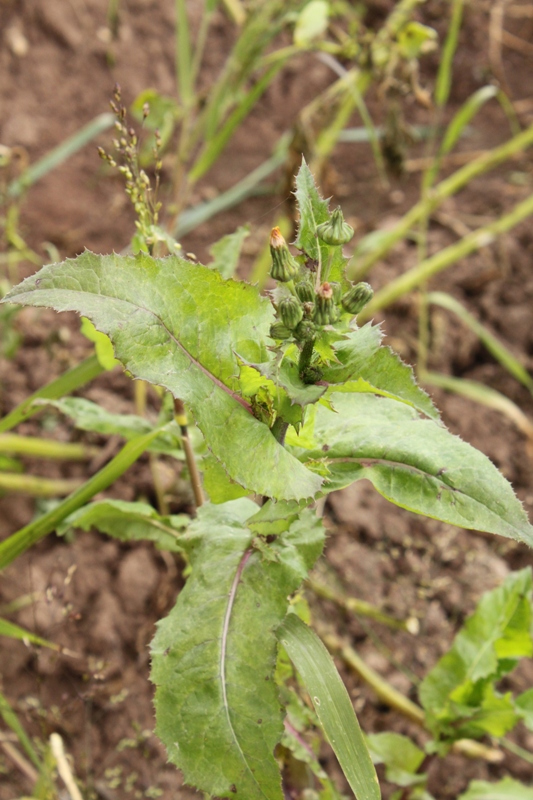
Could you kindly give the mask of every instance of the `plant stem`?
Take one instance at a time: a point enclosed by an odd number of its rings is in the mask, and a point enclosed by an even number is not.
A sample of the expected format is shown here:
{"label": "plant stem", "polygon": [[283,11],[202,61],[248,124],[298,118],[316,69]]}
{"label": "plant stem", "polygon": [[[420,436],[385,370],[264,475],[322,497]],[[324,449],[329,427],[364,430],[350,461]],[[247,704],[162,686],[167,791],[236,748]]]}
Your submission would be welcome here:
{"label": "plant stem", "polygon": [[278,417],[275,421],[271,429],[271,431],[274,436],[281,445],[284,445],[284,441],[285,437],[289,424],[280,417]]}
{"label": "plant stem", "polygon": [[315,340],[313,339],[305,342],[300,353],[299,361],[298,366],[298,373],[301,377],[304,372],[310,365],[315,342]]}
{"label": "plant stem", "polygon": [[189,436],[188,429],[188,421],[187,416],[183,402],[179,399],[174,400],[175,419],[180,427],[182,442],[182,446],[184,451],[192,487],[196,505],[197,507],[201,506],[205,502],[200,475]]}
{"label": "plant stem", "polygon": [[309,577],[306,582],[310,589],[318,596],[331,601],[338,605],[345,610],[355,614],[365,616],[394,629],[407,631],[411,633],[410,627],[413,627],[411,620],[400,620],[387,615],[378,608],[358,598],[352,597],[343,597],[329,587]]}

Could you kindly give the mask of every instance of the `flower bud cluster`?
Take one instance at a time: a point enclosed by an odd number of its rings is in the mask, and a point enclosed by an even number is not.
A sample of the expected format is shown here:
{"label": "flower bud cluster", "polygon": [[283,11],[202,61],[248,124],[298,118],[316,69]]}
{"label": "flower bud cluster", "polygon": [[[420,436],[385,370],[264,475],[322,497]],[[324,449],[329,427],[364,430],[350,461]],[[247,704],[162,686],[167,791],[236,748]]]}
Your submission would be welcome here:
{"label": "flower bud cluster", "polygon": [[[271,232],[270,249],[272,260],[270,275],[280,283],[286,284],[291,293],[282,298],[277,305],[277,321],[271,328],[271,337],[278,340],[293,339],[301,344],[315,339],[319,328],[336,323],[343,312],[356,316],[372,298],[373,292],[369,284],[362,282],[354,285],[345,293],[340,283],[323,281],[316,289],[308,273],[302,276],[300,267],[291,253],[279,228],[275,227]],[[352,229],[344,223],[341,210],[337,208],[329,222],[319,226],[317,230],[322,239],[335,235],[336,243],[342,233],[343,226]],[[327,230],[329,225],[334,230],[334,234]]]}

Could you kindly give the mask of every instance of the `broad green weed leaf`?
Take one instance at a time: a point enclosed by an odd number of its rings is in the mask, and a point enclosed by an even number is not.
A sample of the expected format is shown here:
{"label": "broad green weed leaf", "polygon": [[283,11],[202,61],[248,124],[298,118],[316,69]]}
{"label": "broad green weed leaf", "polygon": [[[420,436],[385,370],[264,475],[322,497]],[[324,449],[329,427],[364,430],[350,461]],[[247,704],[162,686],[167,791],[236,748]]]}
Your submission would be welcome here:
{"label": "broad green weed leaf", "polygon": [[533,688],[524,692],[515,699],[515,708],[522,718],[524,723],[528,729],[533,731]]}
{"label": "broad green weed leaf", "polygon": [[254,534],[246,526],[246,520],[257,513],[259,507],[250,500],[240,499],[220,506],[203,505],[186,536],[192,572],[170,615],[159,624],[152,646],[152,680],[157,686],[155,702],[158,734],[167,747],[169,759],[183,771],[186,782],[213,796],[246,800],[282,800],[279,771],[273,752],[282,734],[282,719],[274,676],[277,646],[275,631],[286,613],[289,595],[297,588],[322,550],[324,535],[321,523],[312,512],[306,512],[268,546],[264,540],[260,551],[254,545]]}
{"label": "broad green weed leaf", "polygon": [[101,256],[86,252],[77,258],[45,267],[10,292],[8,300],[25,305],[50,306],[58,310],[75,310],[90,318],[97,328],[110,336],[117,356],[134,376],[164,387],[188,405],[212,452],[221,462],[232,479],[251,491],[282,499],[296,499],[314,496],[322,481],[303,467],[278,443],[266,426],[254,417],[249,406],[237,393],[239,367],[235,352],[255,363],[265,360],[265,344],[273,317],[273,309],[268,300],[261,298],[256,287],[222,279],[217,272],[175,256],[156,260],[142,253],[134,257]]}
{"label": "broad green weed leaf", "polygon": [[405,404],[385,398],[359,394],[336,393],[332,399],[335,413],[318,404],[313,433],[317,448],[299,452],[299,456],[310,468],[328,471],[327,491],[342,488],[359,479],[367,478],[381,494],[394,503],[409,510],[465,528],[492,532],[533,545],[533,530],[521,505],[509,484],[488,458],[432,420],[420,419],[416,411]]}
{"label": "broad green weed leaf", "polygon": [[211,502],[215,504],[219,504],[245,496],[250,493],[239,485],[231,480],[221,463],[213,455],[208,455],[202,459],[199,466],[203,474],[203,486]]}
{"label": "broad green weed leaf", "polygon": [[491,783],[483,781],[472,781],[469,785],[468,789],[457,798],[457,800],[533,800],[533,788],[511,778],[507,777],[496,783]]}
{"label": "broad green weed leaf", "polygon": [[499,736],[503,735],[514,726],[519,716],[510,695],[495,694],[494,682],[513,669],[519,659],[533,655],[533,643],[531,633],[531,607],[532,579],[531,570],[528,568],[509,575],[502,586],[484,595],[476,609],[456,637],[451,648],[428,674],[420,686],[420,700],[426,711],[428,723],[435,734],[454,739],[466,736],[478,736],[486,732]]}
{"label": "broad green weed leaf", "polygon": [[226,279],[233,277],[237,268],[243,243],[245,239],[249,236],[250,231],[249,226],[241,226],[234,232],[223,237],[211,247],[209,251],[214,260],[207,266],[211,269],[215,269]]}
{"label": "broad green weed leaf", "polygon": [[403,787],[424,783],[428,777],[424,774],[416,774],[425,758],[425,753],[407,737],[393,732],[385,732],[366,736],[366,741],[372,760],[374,764],[384,764],[386,768],[386,779],[391,782]]}
{"label": "broad green weed leaf", "polygon": [[[72,397],[54,401],[50,400],[38,401],[39,404],[51,406],[72,419],[76,428],[106,435],[119,435],[129,440],[137,436],[146,434],[154,430],[156,426],[152,424],[146,419],[137,415],[113,413],[108,411],[97,404],[84,398],[75,398]],[[184,455],[180,445],[180,435],[179,426],[174,422],[169,422],[150,445],[149,451],[166,453],[182,460]]]}
{"label": "broad green weed leaf", "polygon": [[296,23],[294,34],[294,41],[297,46],[307,46],[315,39],[320,36],[327,30],[329,11],[329,3],[324,0],[311,0],[311,2],[307,3],[299,14]]}
{"label": "broad green weed leaf", "polygon": [[315,711],[348,781],[358,800],[378,800],[381,796],[377,777],[369,753],[349,696],[331,657],[319,638],[296,614],[290,613],[278,630],[278,638],[295,666],[312,700]]}
{"label": "broad green weed leaf", "polygon": [[[335,345],[335,353],[340,363],[325,368],[323,372],[323,380],[336,384],[341,384],[346,381],[354,381],[353,385],[349,383],[339,387],[338,391],[364,391],[371,392],[407,403],[427,417],[438,420],[439,414],[427,393],[417,385],[411,367],[403,363],[397,354],[388,347],[379,346],[382,334],[378,327],[368,324],[363,327],[347,334],[347,338]],[[336,387],[332,387],[330,391],[337,391]]]}
{"label": "broad green weed leaf", "polygon": [[103,500],[90,503],[67,517],[57,528],[58,535],[62,535],[71,528],[79,528],[87,531],[93,528],[122,541],[153,541],[159,549],[181,553],[180,538],[190,522],[190,518],[186,515],[161,516],[153,507],[145,503],[116,500]]}

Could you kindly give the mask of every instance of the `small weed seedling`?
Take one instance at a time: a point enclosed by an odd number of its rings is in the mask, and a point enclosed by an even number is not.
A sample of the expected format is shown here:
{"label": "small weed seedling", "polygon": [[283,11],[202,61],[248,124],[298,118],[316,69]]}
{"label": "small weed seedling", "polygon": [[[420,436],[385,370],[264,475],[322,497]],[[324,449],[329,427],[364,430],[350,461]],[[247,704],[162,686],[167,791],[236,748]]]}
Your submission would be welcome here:
{"label": "small weed seedling", "polygon": [[[295,182],[300,219],[294,254],[276,228],[271,234],[272,276],[277,285],[269,297],[261,296],[258,287],[223,277],[219,271],[174,255],[159,260],[144,252],[131,256],[85,254],[44,268],[8,293],[7,302],[78,311],[111,339],[117,357],[134,377],[155,384],[183,402],[203,435],[208,453],[201,461],[204,488],[209,498],[189,525],[182,517],[162,517],[148,506],[109,500],[84,504],[158,438],[163,441],[169,426],[138,434],[115,459],[53,511],[0,544],[0,565],[4,565],[50,530],[94,526],[119,538],[149,538],[165,549],[187,553],[191,574],[170,615],[160,622],[152,647],[152,679],[156,685],[157,731],[186,780],[209,796],[247,800],[283,800],[276,746],[283,737],[283,716],[275,674],[279,645],[295,666],[322,726],[358,799],[377,800],[380,794],[375,772],[348,695],[324,646],[288,603],[323,550],[324,530],[312,504],[329,493],[366,477],[384,497],[404,508],[463,527],[496,533],[532,545],[533,529],[510,486],[486,457],[447,431],[427,394],[416,385],[412,372],[382,341],[379,327],[354,321],[373,294],[367,283],[350,284],[342,249],[353,233],[338,208],[331,213],[317,191],[310,170],[303,164]],[[485,716],[511,699],[497,700],[492,680],[526,651],[523,636],[515,648],[504,625],[526,617],[520,601],[531,589],[520,572],[519,585],[506,588],[492,604],[503,609],[498,630],[498,658],[479,674],[460,666],[459,645],[449,655],[454,669],[436,668],[423,685],[422,700],[436,741],[479,735],[491,729],[467,712],[477,701]],[[511,707],[516,717],[529,715],[529,697]],[[371,741],[375,760],[387,760],[382,747]],[[453,672],[452,695],[442,689]],[[476,635],[477,620],[464,635]],[[512,593],[518,616],[512,616]],[[260,506],[250,496],[263,497]]]}

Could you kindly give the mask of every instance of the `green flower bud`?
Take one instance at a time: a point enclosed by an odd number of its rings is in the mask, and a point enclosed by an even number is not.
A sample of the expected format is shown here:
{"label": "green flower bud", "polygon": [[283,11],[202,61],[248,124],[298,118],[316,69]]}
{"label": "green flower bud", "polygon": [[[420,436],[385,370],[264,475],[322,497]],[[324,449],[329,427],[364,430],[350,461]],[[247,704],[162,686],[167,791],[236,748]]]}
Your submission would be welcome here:
{"label": "green flower bud", "polygon": [[357,315],[372,298],[374,293],[372,288],[367,282],[360,282],[353,286],[342,298],[341,302],[344,309],[352,315]]}
{"label": "green flower bud", "polygon": [[315,299],[315,292],[313,284],[309,280],[305,280],[300,282],[295,285],[295,290],[298,297],[302,303],[313,303]]}
{"label": "green flower bud", "polygon": [[294,337],[298,342],[302,342],[309,341],[315,338],[316,334],[316,329],[315,325],[312,321],[308,319],[303,319],[298,325],[294,331]]}
{"label": "green flower bud", "polygon": [[321,326],[331,324],[337,321],[339,317],[339,310],[336,305],[334,300],[332,287],[328,282],[324,282],[319,288],[317,292],[315,308],[313,316],[313,320],[316,324]]}
{"label": "green flower bud", "polygon": [[282,322],[278,322],[273,324],[270,328],[270,334],[271,338],[279,340],[285,340],[291,338],[292,333]]}
{"label": "green flower bud", "polygon": [[272,228],[270,239],[270,249],[272,260],[272,264],[270,272],[271,277],[276,280],[282,282],[286,282],[293,279],[297,276],[299,269],[298,265],[289,250],[286,242],[278,227]]}
{"label": "green flower bud", "polygon": [[278,314],[281,321],[289,330],[293,330],[303,318],[303,309],[301,304],[296,297],[290,296],[281,300],[278,306]]}
{"label": "green flower bud", "polygon": [[349,224],[345,222],[341,208],[339,206],[332,214],[330,220],[318,226],[317,231],[318,237],[327,244],[332,245],[340,245],[345,244],[351,240],[354,234],[354,230]]}
{"label": "green flower bud", "polygon": [[330,282],[330,286],[333,292],[333,299],[336,305],[338,305],[341,303],[342,293],[342,287],[340,283],[336,282]]}

